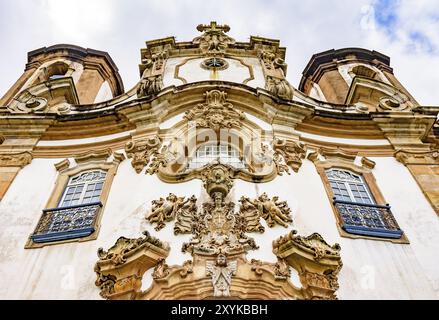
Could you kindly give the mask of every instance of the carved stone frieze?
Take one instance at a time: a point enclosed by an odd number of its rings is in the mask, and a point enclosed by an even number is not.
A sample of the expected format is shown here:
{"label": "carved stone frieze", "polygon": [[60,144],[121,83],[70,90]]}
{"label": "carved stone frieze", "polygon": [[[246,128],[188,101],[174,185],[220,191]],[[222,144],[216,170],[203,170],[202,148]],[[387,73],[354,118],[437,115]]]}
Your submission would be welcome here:
{"label": "carved stone frieze", "polygon": [[294,172],[298,172],[298,171],[302,164],[302,159],[304,159],[306,154],[305,144],[299,142],[299,143],[293,141],[276,138],[273,142],[273,150],[282,157],[284,161]]}
{"label": "carved stone frieze", "polygon": [[208,25],[203,25],[201,24],[197,26],[197,30],[204,33],[200,36],[195,38],[193,41],[194,44],[198,44],[202,52],[207,55],[223,55],[230,44],[234,44],[235,40],[224,33],[228,32],[231,28],[227,25],[219,25],[215,22],[212,22]]}
{"label": "carved stone frieze", "polygon": [[158,154],[162,144],[160,139],[157,135],[153,137],[148,138],[138,141],[131,141],[126,144],[125,149],[128,158],[132,159],[131,164],[138,174],[147,166],[150,164],[151,160],[155,158],[157,154]]}
{"label": "carved stone frieze", "polygon": [[190,121],[195,121],[197,127],[210,128],[214,130],[218,130],[221,128],[241,127],[241,121],[245,118],[244,113],[235,109],[232,104],[226,101],[227,94],[223,91],[216,90],[212,90],[205,93],[206,102],[202,104],[199,104],[194,108],[186,112],[184,118]]}
{"label": "carved stone frieze", "polygon": [[31,153],[29,152],[22,152],[20,153],[16,153],[0,154],[0,167],[18,167],[22,168],[27,165],[32,161],[33,157]]}

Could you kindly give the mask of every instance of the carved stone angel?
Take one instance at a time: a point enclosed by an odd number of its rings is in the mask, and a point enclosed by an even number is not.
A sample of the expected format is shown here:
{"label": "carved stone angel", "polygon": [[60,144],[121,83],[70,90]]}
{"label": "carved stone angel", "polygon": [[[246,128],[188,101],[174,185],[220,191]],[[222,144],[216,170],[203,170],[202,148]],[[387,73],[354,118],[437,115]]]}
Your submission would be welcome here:
{"label": "carved stone angel", "polygon": [[165,198],[167,199],[161,198],[158,200],[153,200],[152,202],[153,208],[152,206],[152,211],[146,218],[151,224],[158,223],[154,230],[158,231],[162,229],[165,225],[165,223],[173,220],[179,208],[186,204],[190,199],[184,200],[184,197],[178,197],[171,193]]}
{"label": "carved stone angel", "polygon": [[274,227],[276,223],[287,228],[289,223],[293,222],[290,213],[290,209],[285,201],[279,201],[279,197],[275,196],[271,199],[264,192],[259,198],[252,200],[245,198],[245,201],[240,201],[245,205],[241,207],[241,211],[252,211],[256,210],[259,212],[259,216],[263,218],[267,223],[269,227]]}
{"label": "carved stone angel", "polygon": [[232,261],[228,263],[227,261],[226,254],[220,253],[217,258],[215,263],[210,261],[206,263],[206,274],[212,277],[212,283],[214,290],[214,297],[226,297],[230,296],[230,289],[232,278],[232,276],[236,274],[237,266],[237,261]]}

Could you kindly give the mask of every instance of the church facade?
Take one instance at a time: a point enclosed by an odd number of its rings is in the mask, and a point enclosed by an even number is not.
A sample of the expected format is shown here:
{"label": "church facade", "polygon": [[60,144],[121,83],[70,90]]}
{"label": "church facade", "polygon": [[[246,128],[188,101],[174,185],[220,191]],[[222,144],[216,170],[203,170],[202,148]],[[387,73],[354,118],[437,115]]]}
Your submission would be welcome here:
{"label": "church facade", "polygon": [[249,42],[238,42],[229,35],[230,27],[213,22],[196,27],[200,34],[191,41],[177,43],[173,37],[149,41],[141,51],[138,84],[126,91],[116,65],[106,52],[62,44],[30,51],[24,73],[0,99],[0,269],[2,276],[1,299],[400,299],[439,299],[439,140],[438,107],[420,105],[396,78],[390,65],[390,58],[379,52],[358,48],[331,50],[312,55],[297,89],[287,81],[286,49],[276,40],[251,36]]}

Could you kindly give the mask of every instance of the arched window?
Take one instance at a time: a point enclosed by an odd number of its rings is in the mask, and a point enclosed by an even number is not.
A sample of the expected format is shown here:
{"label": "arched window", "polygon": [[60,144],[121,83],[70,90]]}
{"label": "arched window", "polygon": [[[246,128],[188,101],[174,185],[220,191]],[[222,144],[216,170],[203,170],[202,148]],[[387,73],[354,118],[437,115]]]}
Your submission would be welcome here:
{"label": "arched window", "polygon": [[44,209],[42,215],[34,233],[30,238],[35,243],[44,243],[88,237],[92,235],[96,229],[98,215],[102,206],[100,198],[107,172],[100,170],[82,172],[70,178],[65,188],[57,208]]}
{"label": "arched window", "polygon": [[369,204],[374,204],[375,202],[366,184],[361,176],[353,173],[349,171],[337,169],[331,169],[327,171],[327,176],[333,191],[334,197],[338,200],[346,201]]}
{"label": "arched window", "polygon": [[332,168],[326,171],[326,175],[333,194],[333,203],[338,213],[341,220],[341,228],[348,233],[353,234],[375,237],[399,239],[403,233],[399,227],[390,209],[390,205],[380,205],[376,203],[369,188],[362,175],[359,175],[343,169]]}
{"label": "arched window", "polygon": [[215,145],[211,144],[209,145],[204,145],[198,148],[194,157],[190,161],[188,167],[192,169],[201,167],[214,161],[218,161],[219,163],[226,164],[230,165],[236,168],[244,168],[245,166],[239,155],[239,151],[228,144],[223,144]]}
{"label": "arched window", "polygon": [[68,185],[66,187],[62,197],[59,203],[58,207],[65,207],[84,204],[87,204],[99,201],[106,175],[106,172],[99,170],[89,171],[81,173],[75,176],[70,178]]}

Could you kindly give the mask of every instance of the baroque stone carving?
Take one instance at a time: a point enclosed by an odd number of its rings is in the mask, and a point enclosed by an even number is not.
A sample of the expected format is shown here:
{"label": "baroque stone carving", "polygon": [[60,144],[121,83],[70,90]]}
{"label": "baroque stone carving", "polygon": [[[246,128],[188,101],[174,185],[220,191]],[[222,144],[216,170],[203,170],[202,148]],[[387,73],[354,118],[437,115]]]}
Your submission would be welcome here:
{"label": "baroque stone carving", "polygon": [[286,72],[287,65],[284,60],[276,55],[277,54],[272,51],[268,50],[260,50],[259,52],[259,56],[261,59],[266,69],[271,70],[277,69],[281,69],[284,75]]}
{"label": "baroque stone carving", "polygon": [[415,164],[439,164],[439,150],[434,150],[422,152],[412,152],[404,150],[398,150],[395,154],[395,158],[400,162],[406,165]]}
{"label": "baroque stone carving", "polygon": [[227,25],[219,25],[214,21],[207,25],[203,25],[201,24],[197,26],[197,30],[204,33],[200,36],[195,38],[193,41],[194,44],[198,44],[201,50],[204,54],[219,55],[223,55],[230,44],[234,44],[235,40],[224,33],[228,32],[231,28]]}
{"label": "baroque stone carving", "polygon": [[212,195],[218,192],[222,194],[224,198],[229,192],[233,186],[233,182],[226,167],[222,165],[213,165],[215,166],[210,166],[203,170],[202,175],[202,179],[204,187],[209,195]]}
{"label": "baroque stone carving", "polygon": [[[157,155],[162,144],[160,139],[157,135],[140,141],[132,141],[128,142],[125,146],[125,150],[128,158],[132,159],[131,164],[138,174],[142,171],[145,166],[149,165],[152,159]],[[157,163],[157,160],[154,161]]]}
{"label": "baroque stone carving", "polygon": [[[165,223],[173,220],[177,216],[179,221],[175,228],[176,233],[186,233],[187,228],[190,227],[186,221],[191,216],[196,212],[196,208],[194,204],[196,201],[195,195],[185,201],[183,197],[178,197],[174,194],[170,193],[168,197],[157,200],[152,200],[152,212],[145,218],[152,224],[156,224],[155,230],[158,231],[165,227]],[[185,205],[189,203],[189,206],[185,206]]]}
{"label": "baroque stone carving", "polygon": [[162,75],[158,75],[148,76],[144,75],[146,76],[142,76],[142,78],[139,84],[137,92],[137,96],[140,98],[143,97],[147,97],[147,98],[151,97],[155,95],[161,91],[164,85],[163,84],[163,80]]}
{"label": "baroque stone carving", "polygon": [[[307,237],[298,236],[295,231],[273,242],[273,251],[279,260],[275,263],[269,263],[256,260],[249,262],[245,259],[247,252],[258,248],[254,240],[246,235],[247,232],[264,232],[258,220],[263,217],[271,227],[277,224],[286,226],[291,222],[290,211],[286,203],[279,201],[276,196],[271,199],[265,194],[252,201],[246,197],[241,198],[241,209],[236,213],[234,203],[225,200],[233,186],[233,180],[228,167],[221,165],[213,165],[204,169],[203,182],[210,199],[197,208],[197,199],[193,196],[186,200],[173,195],[154,203],[155,223],[176,219],[174,233],[192,233],[192,239],[184,244],[182,250],[191,254],[194,259],[185,261],[181,266],[169,266],[165,259],[167,253],[151,244],[147,246],[142,244],[145,240],[120,238],[108,252],[99,249],[100,259],[95,270],[98,276],[96,284],[101,290],[101,296],[110,299],[194,299],[232,297],[262,299],[334,299],[337,286],[337,275],[342,265],[338,245],[329,246],[319,234],[313,234]],[[147,290],[142,292],[140,278],[149,268],[154,268],[152,286]],[[299,273],[303,288],[297,288],[289,280],[291,268],[296,269]]]}
{"label": "baroque stone carving", "polygon": [[116,241],[115,245],[111,247],[108,251],[104,251],[102,247],[98,249],[98,256],[100,260],[110,260],[113,265],[119,265],[125,263],[127,258],[131,252],[137,249],[141,246],[147,243],[150,243],[160,248],[166,248],[166,245],[156,238],[151,236],[150,236],[149,232],[145,231],[143,233],[144,237],[139,238],[135,239],[131,239],[123,237],[121,237]]}
{"label": "baroque stone carving", "polygon": [[0,167],[18,167],[22,168],[27,165],[32,161],[33,157],[31,153],[29,152],[22,152],[22,153],[0,154]]}
{"label": "baroque stone carving", "polygon": [[[306,154],[305,145],[302,143],[297,143],[293,141],[276,138],[273,142],[273,149],[276,153],[282,157],[284,161],[294,172],[298,172],[298,171],[302,164],[302,159],[304,159]],[[286,168],[282,167],[283,171]]]}
{"label": "baroque stone carving", "polygon": [[186,203],[182,205],[180,209],[176,213],[176,220],[174,228],[174,235],[183,234],[189,234],[192,232],[193,226],[192,224],[194,219],[194,215],[196,215],[197,211],[196,203],[197,199],[194,195],[188,199]]}
{"label": "baroque stone carving", "polygon": [[112,275],[104,275],[98,272],[98,276],[95,282],[95,284],[100,290],[100,296],[106,299],[110,297],[110,295],[114,293],[114,286],[116,282],[116,277]]}
{"label": "baroque stone carving", "polygon": [[217,130],[221,128],[241,127],[241,121],[245,118],[244,113],[235,109],[232,104],[226,101],[227,94],[223,91],[216,90],[212,90],[205,93],[206,102],[202,104],[199,104],[194,108],[186,112],[184,118],[190,121],[195,121],[197,127],[210,128]]}
{"label": "baroque stone carving", "polygon": [[314,233],[309,236],[305,237],[297,235],[297,230],[292,230],[287,236],[281,237],[274,243],[273,247],[278,247],[290,241],[294,242],[295,244],[303,247],[308,249],[313,252],[314,258],[317,261],[328,255],[335,256],[339,256],[340,248],[339,243],[331,246],[326,242],[320,234]]}
{"label": "baroque stone carving", "polygon": [[48,102],[46,98],[36,96],[28,92],[23,93],[25,94],[21,94],[20,99],[17,103],[13,103],[7,107],[12,113],[42,113],[46,111],[48,107]]}
{"label": "baroque stone carving", "polygon": [[261,225],[260,220],[260,213],[258,209],[250,199],[246,197],[242,196],[240,200],[238,201],[241,203],[240,212],[244,219],[246,223],[246,232],[256,232],[263,233],[266,229]]}
{"label": "baroque stone carving", "polygon": [[252,215],[253,216],[257,214],[266,221],[269,227],[273,227],[278,224],[284,227],[288,227],[288,224],[292,222],[291,214],[290,213],[290,209],[285,201],[279,201],[278,197],[276,196],[270,199],[265,192],[259,198],[252,200],[248,198],[242,197],[240,201],[243,205],[241,207],[241,213],[246,216]]}
{"label": "baroque stone carving", "polygon": [[155,267],[152,275],[153,279],[160,279],[165,277],[169,274],[170,270],[168,265],[165,263],[165,259],[164,258],[160,258],[158,263]]}
{"label": "baroque stone carving", "polygon": [[291,86],[286,79],[279,78],[271,76],[267,76],[266,79],[266,84],[265,89],[271,93],[273,95],[285,100],[292,100],[293,98],[293,90]]}
{"label": "baroque stone carving", "polygon": [[209,260],[206,264],[206,274],[212,278],[212,283],[214,290],[213,297],[226,297],[230,296],[230,289],[232,276],[236,274],[237,266],[237,261],[228,262],[225,254],[220,253],[217,257],[215,263]]}

